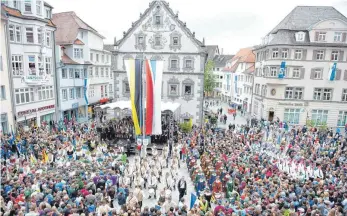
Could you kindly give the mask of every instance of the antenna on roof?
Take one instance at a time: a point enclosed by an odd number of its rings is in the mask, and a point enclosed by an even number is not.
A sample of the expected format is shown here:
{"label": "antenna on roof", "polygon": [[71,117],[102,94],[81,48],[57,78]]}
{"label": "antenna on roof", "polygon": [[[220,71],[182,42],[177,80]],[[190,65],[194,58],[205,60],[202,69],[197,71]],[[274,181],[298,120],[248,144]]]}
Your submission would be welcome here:
{"label": "antenna on roof", "polygon": [[202,42],[204,46],[205,44],[205,38],[203,36],[203,41]]}
{"label": "antenna on roof", "polygon": [[117,40],[115,36],[114,39],[114,47],[117,43]]}

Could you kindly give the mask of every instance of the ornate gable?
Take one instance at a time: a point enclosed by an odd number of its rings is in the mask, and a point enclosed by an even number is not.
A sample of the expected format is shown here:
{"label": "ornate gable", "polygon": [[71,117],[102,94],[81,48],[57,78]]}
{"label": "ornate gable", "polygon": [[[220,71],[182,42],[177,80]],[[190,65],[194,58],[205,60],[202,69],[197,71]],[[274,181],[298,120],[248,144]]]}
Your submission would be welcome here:
{"label": "ornate gable", "polygon": [[123,38],[117,42],[118,48],[120,52],[161,52],[203,52],[204,45],[198,40],[195,37],[195,33],[193,33],[187,28],[186,24],[178,19],[178,15],[174,14],[168,3],[164,1],[152,1],[148,9],[142,14],[140,14],[139,20],[132,24],[132,27],[126,32],[124,32]]}

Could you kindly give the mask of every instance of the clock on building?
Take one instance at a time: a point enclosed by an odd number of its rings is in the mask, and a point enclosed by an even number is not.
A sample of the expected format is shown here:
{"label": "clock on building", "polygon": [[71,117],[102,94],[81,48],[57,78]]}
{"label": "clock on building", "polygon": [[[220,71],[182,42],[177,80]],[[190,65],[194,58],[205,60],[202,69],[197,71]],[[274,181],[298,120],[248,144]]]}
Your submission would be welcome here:
{"label": "clock on building", "polygon": [[276,90],[274,89],[271,90],[271,94],[273,97],[276,93]]}

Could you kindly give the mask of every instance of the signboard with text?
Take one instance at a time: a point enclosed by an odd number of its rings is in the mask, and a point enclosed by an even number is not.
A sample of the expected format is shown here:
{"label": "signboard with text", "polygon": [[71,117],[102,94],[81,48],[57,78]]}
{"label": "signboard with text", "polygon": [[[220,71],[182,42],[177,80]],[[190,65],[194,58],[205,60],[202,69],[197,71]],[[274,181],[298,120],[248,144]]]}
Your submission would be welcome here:
{"label": "signboard with text", "polygon": [[27,75],[23,77],[24,81],[29,85],[44,85],[48,83],[49,81],[49,77],[45,75],[41,76],[35,75]]}

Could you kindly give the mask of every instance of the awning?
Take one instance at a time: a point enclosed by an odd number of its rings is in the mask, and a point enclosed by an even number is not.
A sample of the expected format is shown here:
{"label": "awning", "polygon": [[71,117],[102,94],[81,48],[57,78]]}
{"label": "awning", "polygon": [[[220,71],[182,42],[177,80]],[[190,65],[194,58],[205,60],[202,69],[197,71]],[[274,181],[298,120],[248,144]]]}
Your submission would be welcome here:
{"label": "awning", "polygon": [[105,103],[109,101],[109,98],[103,98],[98,101],[101,103]]}
{"label": "awning", "polygon": [[[130,101],[118,101],[116,102],[102,105],[98,106],[102,109],[119,109],[123,110],[126,109],[130,109],[131,111],[131,105]],[[170,102],[163,102],[162,100],[161,105],[161,110],[162,112],[167,111],[175,112],[181,105],[182,104]]]}

